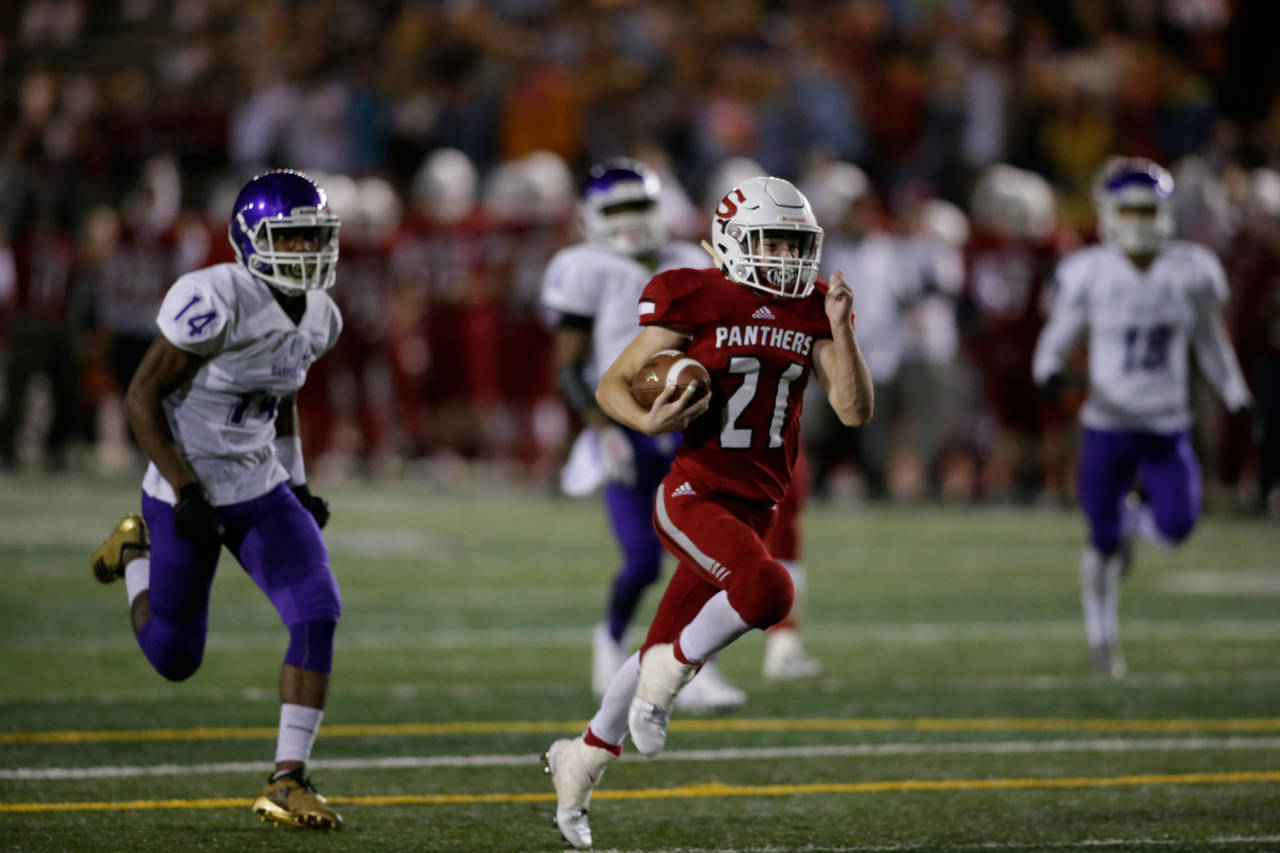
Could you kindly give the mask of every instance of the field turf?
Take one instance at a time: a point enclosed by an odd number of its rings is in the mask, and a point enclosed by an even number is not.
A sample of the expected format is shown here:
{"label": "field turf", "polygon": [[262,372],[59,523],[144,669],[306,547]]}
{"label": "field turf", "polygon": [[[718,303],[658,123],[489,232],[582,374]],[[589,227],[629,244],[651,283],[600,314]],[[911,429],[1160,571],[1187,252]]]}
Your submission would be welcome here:
{"label": "field turf", "polygon": [[[759,678],[762,638],[753,632],[721,655],[722,669],[751,695],[741,712],[708,718],[677,714],[664,758],[618,762],[591,802],[596,849],[707,851],[1280,851],[1280,527],[1275,522],[1209,515],[1185,548],[1171,553],[1142,545],[1120,607],[1130,677],[1116,683],[1088,672],[1076,589],[1081,520],[1061,510],[814,506],[805,520],[811,592],[804,617],[809,647],[825,664],[821,677],[784,687]],[[553,851],[565,848],[551,822],[554,799],[537,757],[553,738],[578,732],[595,707],[588,689],[589,641],[616,558],[598,503],[560,500],[527,489],[472,486],[427,490],[400,484],[354,484],[323,490],[335,511],[327,535],[344,599],[330,703],[309,773],[347,820],[341,833],[304,832],[260,824],[247,808],[270,768],[278,707],[274,687],[287,636],[268,602],[226,553],[214,589],[208,649],[202,669],[186,683],[170,685],[149,669],[129,631],[123,584],[104,588],[91,579],[88,556],[122,513],[138,506],[135,482],[23,476],[0,479],[0,851]],[[656,605],[656,589],[644,602],[643,621]]]}

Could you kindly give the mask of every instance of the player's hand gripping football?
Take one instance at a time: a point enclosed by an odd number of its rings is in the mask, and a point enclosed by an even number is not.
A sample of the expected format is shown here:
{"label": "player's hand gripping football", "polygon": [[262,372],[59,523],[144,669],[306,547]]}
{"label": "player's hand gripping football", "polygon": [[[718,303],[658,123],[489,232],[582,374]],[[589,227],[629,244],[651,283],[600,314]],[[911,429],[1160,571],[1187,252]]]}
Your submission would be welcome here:
{"label": "player's hand gripping football", "polygon": [[708,410],[711,397],[709,389],[701,387],[700,383],[689,383],[682,392],[678,392],[676,386],[670,385],[665,387],[642,418],[639,427],[646,435],[654,435],[681,430]]}
{"label": "player's hand gripping football", "polygon": [[828,281],[828,287],[824,302],[824,310],[834,330],[843,324],[852,324],[853,293],[842,272],[837,270]]}
{"label": "player's hand gripping football", "polygon": [[202,542],[219,542],[224,534],[224,527],[215,509],[209,502],[201,485],[197,482],[190,482],[180,488],[178,501],[174,507],[174,531],[178,536]]}
{"label": "player's hand gripping football", "polygon": [[321,497],[311,493],[307,485],[304,483],[297,486],[290,486],[295,496],[302,505],[315,519],[319,528],[323,529],[330,517],[330,509],[327,501]]}

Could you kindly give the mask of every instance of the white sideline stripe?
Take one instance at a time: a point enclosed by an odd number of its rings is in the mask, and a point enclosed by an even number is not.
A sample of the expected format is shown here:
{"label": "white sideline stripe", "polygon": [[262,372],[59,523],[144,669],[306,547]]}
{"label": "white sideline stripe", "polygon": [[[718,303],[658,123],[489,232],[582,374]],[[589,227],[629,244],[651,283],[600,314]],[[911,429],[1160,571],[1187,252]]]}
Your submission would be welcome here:
{"label": "white sideline stripe", "polygon": [[[973,754],[992,755],[1092,752],[1280,750],[1280,737],[1143,738],[1031,741],[920,743],[903,742],[872,744],[678,750],[665,751],[657,760],[671,762],[739,761],[811,758]],[[269,767],[266,761],[172,764],[137,766],[110,766],[71,768],[28,768],[0,769],[0,780],[20,780],[24,781],[256,772]],[[527,766],[540,763],[540,756],[527,753],[447,756],[411,756],[318,760],[309,764],[312,770],[418,769]],[[650,761],[627,752],[623,760]]]}
{"label": "white sideline stripe", "polygon": [[[1050,621],[929,623],[873,622],[844,625],[813,623],[805,626],[805,636],[815,642],[848,643],[865,642],[925,645],[961,642],[1084,641],[1084,633],[1081,621]],[[422,630],[418,628],[383,630],[349,630],[341,636],[344,650],[373,651],[401,648],[423,649],[550,648],[589,647],[591,627],[573,627]],[[1185,642],[1191,635],[1198,641],[1229,641],[1280,640],[1280,620],[1255,619],[1247,620],[1129,620],[1122,625],[1125,639]],[[23,652],[55,648],[64,651],[115,651],[137,647],[127,628],[108,637],[55,635],[16,637],[0,641],[0,651]],[[209,635],[208,651],[241,651],[280,647],[283,631],[277,627],[238,629],[218,628],[215,623]],[[719,565],[704,554],[705,565]]]}
{"label": "white sideline stripe", "polygon": [[[1280,682],[1280,669],[1214,672],[1164,672],[1131,674],[1119,683],[1090,674],[931,678],[896,677],[885,680],[888,686],[898,690],[951,689],[1021,691],[1151,689],[1182,689],[1190,687],[1269,685]],[[139,704],[174,701],[177,693],[172,686],[121,690],[52,690],[27,693],[0,694],[0,707],[36,704],[56,704],[74,702],[102,705]],[[467,686],[428,686],[415,682],[372,687],[356,685],[333,689],[331,696],[402,700],[409,701],[427,697],[434,701],[446,696],[470,700],[492,693],[492,689]],[[278,691],[275,687],[217,687],[184,685],[177,689],[188,700],[222,701],[231,700],[252,703],[279,704]],[[501,688],[511,690],[537,687],[542,693],[578,698],[581,691],[580,685],[567,683],[549,686],[543,682],[505,681]],[[829,677],[817,679],[813,684],[820,689],[837,688],[849,684],[847,679]]]}
{"label": "white sideline stripe", "polygon": [[[749,847],[719,848],[694,847],[650,848],[643,850],[629,850],[617,848],[600,849],[596,853],[936,853],[941,850],[959,853],[966,851],[994,851],[1014,849],[1057,850],[1073,850],[1112,847],[1121,849],[1139,847],[1159,848],[1188,846],[1188,841],[1162,838],[1113,838],[1109,839],[1086,839],[1077,841],[1047,842],[1038,839],[1032,842],[940,843],[838,846],[824,845],[781,846],[773,845]],[[1205,839],[1201,845],[1254,845],[1280,842],[1280,835],[1274,836],[1234,836]]]}

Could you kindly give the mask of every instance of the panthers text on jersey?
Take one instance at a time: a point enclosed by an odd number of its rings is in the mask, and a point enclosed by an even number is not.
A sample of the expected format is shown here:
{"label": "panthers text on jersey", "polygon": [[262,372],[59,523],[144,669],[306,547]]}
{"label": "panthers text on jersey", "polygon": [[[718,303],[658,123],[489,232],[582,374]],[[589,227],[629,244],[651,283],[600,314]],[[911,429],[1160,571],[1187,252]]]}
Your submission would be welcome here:
{"label": "panthers text on jersey", "polygon": [[708,257],[702,249],[690,243],[676,241],[664,245],[657,253],[656,267],[650,268],[628,256],[591,243],[582,243],[567,247],[557,252],[546,269],[542,286],[543,305],[557,312],[593,318],[591,359],[584,365],[584,380],[593,388],[605,369],[613,363],[639,331],[637,304],[645,286],[654,273],[675,269],[704,266]]}
{"label": "panthers text on jersey", "polygon": [[823,307],[827,284],[820,280],[811,295],[800,299],[769,296],[728,280],[718,269],[680,269],[656,275],[644,289],[639,308],[641,324],[668,327],[692,335],[685,352],[708,368],[713,388],[710,409],[687,426],[673,469],[704,483],[711,490],[755,501],[777,503],[785,494],[798,447],[799,421],[805,388],[811,372],[813,347],[817,340],[831,337],[831,328]]}
{"label": "panthers text on jersey", "polygon": [[[170,343],[205,360],[190,382],[174,390],[163,401],[166,417],[178,447],[204,486],[213,505],[228,505],[261,496],[288,478],[286,471],[276,460],[273,442],[278,401],[302,387],[309,367],[335,344],[342,329],[342,316],[327,291],[307,290],[305,312],[296,326],[266,286],[236,264],[224,263],[192,272],[179,278],[168,291],[156,319],[161,333]],[[142,485],[149,496],[171,503],[175,501],[174,491],[152,463]]]}
{"label": "panthers text on jersey", "polygon": [[1190,425],[1188,352],[1193,348],[1204,372],[1230,410],[1248,404],[1249,394],[1220,316],[1227,294],[1225,276],[1218,258],[1209,249],[1189,242],[1170,241],[1143,272],[1117,249],[1101,244],[1082,249],[1064,259],[1058,269],[1052,314],[1037,343],[1032,370],[1037,384],[1062,371],[1071,348],[1087,329],[1089,388],[1080,419],[1086,427],[1108,430],[1135,429],[1166,433],[1187,429]]}

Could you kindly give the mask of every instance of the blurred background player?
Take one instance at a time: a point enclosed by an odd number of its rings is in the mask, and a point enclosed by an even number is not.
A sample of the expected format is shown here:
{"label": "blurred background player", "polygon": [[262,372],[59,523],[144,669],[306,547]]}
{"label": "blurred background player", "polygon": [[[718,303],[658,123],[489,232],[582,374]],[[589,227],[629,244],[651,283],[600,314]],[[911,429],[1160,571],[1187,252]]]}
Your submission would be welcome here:
{"label": "blurred background player", "polygon": [[[587,810],[590,794],[629,733],[637,750],[648,757],[662,751],[675,698],[708,658],[753,628],[766,629],[785,618],[793,603],[792,579],[761,541],[787,488],[798,445],[804,389],[812,372],[846,426],[859,426],[872,416],[872,382],[853,335],[853,295],[841,272],[819,285],[822,232],[805,197],[788,181],[770,177],[750,178],[724,196],[712,220],[712,252],[717,268],[675,270],[655,276],[643,290],[639,311],[643,328],[605,372],[596,391],[597,401],[609,416],[649,436],[684,430],[682,447],[658,491],[653,514],[665,546],[680,559],[642,647],[615,674],[592,721],[582,736],[554,741],[544,758],[557,794],[556,824],[573,847],[592,846]],[[679,394],[669,385],[647,411],[630,396],[630,381],[654,352],[682,348],[711,373],[711,393],[692,384]]]}
{"label": "blurred background player", "polygon": [[[1113,158],[1105,164],[1097,180],[1096,194],[1101,242],[1073,253],[1059,265],[1052,313],[1035,348],[1033,379],[1051,396],[1064,384],[1068,356],[1078,339],[1088,333],[1088,394],[1080,418],[1084,428],[1078,474],[1079,501],[1089,524],[1089,542],[1080,561],[1081,593],[1092,666],[1117,678],[1126,673],[1117,628],[1118,586],[1131,567],[1131,538],[1135,533],[1164,546],[1178,545],[1192,532],[1201,511],[1201,475],[1191,438],[1188,354],[1193,349],[1204,374],[1232,413],[1246,409],[1252,402],[1220,313],[1227,296],[1226,276],[1216,254],[1201,245],[1172,239],[1172,175],[1148,159]],[[1148,502],[1127,501],[1137,476]]]}
{"label": "blurred background player", "polygon": [[[586,494],[603,484],[604,505],[623,558],[608,595],[605,619],[593,629],[592,690],[598,698],[628,656],[627,631],[644,591],[659,578],[664,551],[651,521],[654,496],[680,444],[680,434],[646,435],[610,419],[595,402],[593,390],[601,375],[640,330],[637,303],[646,284],[656,272],[706,265],[706,253],[691,243],[668,240],[660,205],[660,178],[646,165],[634,159],[613,159],[591,168],[580,206],[580,221],[585,241],[556,252],[545,272],[542,287],[543,305],[554,313],[556,382],[565,400],[585,425],[575,444],[561,482],[568,494]],[[683,696],[684,707],[695,709],[735,707],[745,701],[745,694],[727,683],[714,665],[705,668]]]}
{"label": "blurred background player", "polygon": [[128,389],[125,403],[130,424],[150,463],[143,482],[142,515],[128,514],[92,556],[93,574],[105,584],[124,576],[134,630],[141,648],[155,670],[170,681],[186,680],[201,666],[207,633],[210,590],[222,546],[226,545],[275,606],[290,635],[279,684],[281,708],[275,770],[252,807],[265,820],[302,827],[338,829],[342,821],[303,775],[323,714],[341,602],[320,529],[329,518],[328,504],[307,489],[294,399],[311,365],[335,344],[342,328],[341,314],[326,291],[333,285],[338,254],[338,219],[329,212],[323,191],[301,172],[272,171],[249,180],[236,200],[228,233],[239,262],[211,266],[180,277],[165,295],[156,320],[160,327]]}

